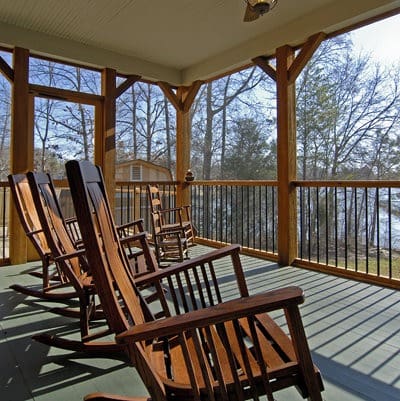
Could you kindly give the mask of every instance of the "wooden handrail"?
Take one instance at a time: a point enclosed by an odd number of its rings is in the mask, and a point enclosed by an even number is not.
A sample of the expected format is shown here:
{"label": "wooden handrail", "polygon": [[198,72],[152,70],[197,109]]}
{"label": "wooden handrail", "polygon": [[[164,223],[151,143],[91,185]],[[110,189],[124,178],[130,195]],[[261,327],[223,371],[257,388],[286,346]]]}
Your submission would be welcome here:
{"label": "wooden handrail", "polygon": [[298,180],[291,182],[297,187],[358,187],[379,188],[392,187],[396,188],[400,187],[400,181],[396,180],[328,180],[324,181],[314,180]]}
{"label": "wooden handrail", "polygon": [[197,186],[203,185],[201,186],[219,186],[223,185],[230,186],[277,186],[278,182],[274,180],[195,180],[186,184],[190,185]]}
{"label": "wooden handrail", "polygon": [[[372,188],[370,187],[383,188],[385,187],[400,188],[400,180],[296,180],[291,183],[297,187],[365,187]],[[195,186],[216,186],[220,185],[235,186],[277,186],[278,182],[274,180],[196,180],[188,183],[186,185]],[[141,185],[153,184],[164,185],[177,185],[181,184],[180,181],[117,181],[116,186]],[[56,186],[63,187],[69,186],[66,180],[54,180]],[[0,187],[8,187],[8,183],[4,181],[0,182]]]}

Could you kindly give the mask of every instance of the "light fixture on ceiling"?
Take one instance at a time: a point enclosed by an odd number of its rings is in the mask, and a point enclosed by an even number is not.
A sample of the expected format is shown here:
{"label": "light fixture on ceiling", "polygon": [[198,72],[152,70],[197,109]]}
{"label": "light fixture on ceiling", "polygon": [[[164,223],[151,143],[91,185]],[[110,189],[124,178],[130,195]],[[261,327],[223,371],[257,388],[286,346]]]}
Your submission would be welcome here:
{"label": "light fixture on ceiling", "polygon": [[253,21],[257,19],[261,16],[273,9],[276,5],[278,0],[244,0],[247,5],[243,21],[245,22],[249,22]]}

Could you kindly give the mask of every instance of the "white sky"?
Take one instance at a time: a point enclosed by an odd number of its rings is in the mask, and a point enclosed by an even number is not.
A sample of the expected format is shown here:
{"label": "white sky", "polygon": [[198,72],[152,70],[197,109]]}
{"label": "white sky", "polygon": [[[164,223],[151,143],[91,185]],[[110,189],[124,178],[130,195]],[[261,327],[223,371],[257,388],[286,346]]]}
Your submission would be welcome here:
{"label": "white sky", "polygon": [[352,32],[353,43],[357,46],[359,46],[376,59],[390,64],[394,62],[400,61],[400,15],[396,15],[396,16],[388,18],[378,22],[359,29]]}

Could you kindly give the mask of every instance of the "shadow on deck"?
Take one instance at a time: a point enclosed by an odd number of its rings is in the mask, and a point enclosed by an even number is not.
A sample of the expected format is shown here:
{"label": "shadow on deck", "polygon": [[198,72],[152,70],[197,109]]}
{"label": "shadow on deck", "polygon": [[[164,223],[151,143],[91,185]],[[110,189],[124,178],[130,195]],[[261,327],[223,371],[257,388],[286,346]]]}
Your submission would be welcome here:
{"label": "shadow on deck", "polygon": [[[243,256],[243,263],[249,287],[252,293],[289,285],[298,285],[305,291],[306,301],[301,310],[314,360],[322,372],[325,386],[324,399],[328,401],[400,401],[400,355],[399,351],[400,325],[400,295],[398,291],[291,267],[279,268],[276,264],[263,260]],[[102,391],[133,396],[147,395],[146,390],[135,370],[122,359],[113,359],[100,355],[93,357],[48,347],[32,340],[31,336],[39,332],[52,330],[56,333],[69,335],[73,338],[79,333],[79,327],[73,320],[53,314],[48,310],[58,304],[54,302],[40,301],[15,292],[7,287],[17,282],[26,285],[41,282],[26,273],[37,268],[37,263],[0,268],[0,327],[1,331],[0,346],[0,401],[34,401],[80,401],[88,393]],[[295,390],[285,390],[275,395],[277,401],[289,401],[302,399]],[[197,246],[192,249],[192,255],[206,252],[208,248]],[[228,287],[233,277],[228,274],[225,278]]]}

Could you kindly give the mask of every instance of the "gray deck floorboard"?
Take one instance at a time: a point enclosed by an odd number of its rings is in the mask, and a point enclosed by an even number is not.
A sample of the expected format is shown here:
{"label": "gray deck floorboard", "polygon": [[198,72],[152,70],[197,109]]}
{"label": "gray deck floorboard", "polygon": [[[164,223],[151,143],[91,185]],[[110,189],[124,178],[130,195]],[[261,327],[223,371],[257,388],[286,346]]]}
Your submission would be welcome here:
{"label": "gray deck floorboard", "polygon": [[[307,298],[301,310],[314,361],[321,370],[325,385],[324,400],[331,401],[400,401],[400,295],[398,291],[291,267],[278,268],[276,264],[259,259],[242,256],[249,289],[254,293],[289,285],[298,285],[304,289]],[[81,401],[86,394],[99,391],[135,396],[142,396],[148,394],[135,370],[124,361],[100,356],[90,357],[81,354],[48,347],[30,339],[33,334],[51,329],[55,332],[75,336],[78,325],[71,319],[53,314],[48,310],[56,303],[41,301],[15,292],[7,287],[15,283],[25,284],[40,283],[39,279],[31,277],[27,272],[37,267],[37,263],[0,268],[0,368],[0,401]],[[277,401],[289,401],[302,399],[295,390],[291,389],[274,394]],[[206,251],[204,247],[198,246],[191,249],[192,255]],[[226,287],[229,291],[229,282],[235,278],[227,272]],[[282,321],[282,315],[276,314],[277,321]]]}

